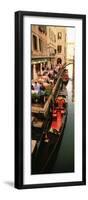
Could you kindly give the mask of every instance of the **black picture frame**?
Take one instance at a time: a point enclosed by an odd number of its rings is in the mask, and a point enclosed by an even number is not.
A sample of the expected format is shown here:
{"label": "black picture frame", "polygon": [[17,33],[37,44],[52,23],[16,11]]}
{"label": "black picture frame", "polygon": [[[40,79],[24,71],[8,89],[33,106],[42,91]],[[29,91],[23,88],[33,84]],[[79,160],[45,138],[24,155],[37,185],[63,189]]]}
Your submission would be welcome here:
{"label": "black picture frame", "polygon": [[[86,183],[86,15],[74,14],[53,13],[43,12],[36,12],[22,11],[19,11],[15,12],[15,185],[14,183],[15,188],[21,189],[32,188],[36,188],[53,187],[66,186],[85,185]],[[64,18],[73,19],[81,19],[82,21],[82,114],[83,112],[82,119],[82,181],[64,182],[53,183],[33,184],[24,185],[23,180],[23,167],[24,169],[23,160],[23,124],[24,120],[23,115],[23,102],[24,104],[23,95],[23,82],[24,78],[23,69],[23,31],[24,27],[23,24],[23,20],[24,16],[33,16],[53,18],[61,18],[66,19]]]}

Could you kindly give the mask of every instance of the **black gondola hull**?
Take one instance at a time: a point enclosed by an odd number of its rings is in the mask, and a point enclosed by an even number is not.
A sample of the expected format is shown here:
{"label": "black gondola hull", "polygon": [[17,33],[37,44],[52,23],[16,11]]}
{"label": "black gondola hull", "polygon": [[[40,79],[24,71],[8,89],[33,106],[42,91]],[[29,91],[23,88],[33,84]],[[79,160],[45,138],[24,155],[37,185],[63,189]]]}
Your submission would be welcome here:
{"label": "black gondola hull", "polygon": [[53,164],[53,163],[51,162],[55,160],[60,147],[61,142],[63,135],[66,122],[67,116],[67,110],[64,116],[63,123],[61,130],[59,134],[49,133],[48,134],[49,141],[48,143],[44,141],[43,136],[39,146],[39,148],[35,155],[34,154],[34,159],[32,159],[32,174],[40,174],[49,173],[51,168],[52,168]]}

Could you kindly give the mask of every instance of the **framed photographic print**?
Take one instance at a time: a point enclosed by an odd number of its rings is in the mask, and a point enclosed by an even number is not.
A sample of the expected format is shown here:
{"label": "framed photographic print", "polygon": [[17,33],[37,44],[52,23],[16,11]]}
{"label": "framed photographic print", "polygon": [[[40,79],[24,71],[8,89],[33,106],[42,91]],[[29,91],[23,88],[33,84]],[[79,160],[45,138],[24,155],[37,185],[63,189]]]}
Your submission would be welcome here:
{"label": "framed photographic print", "polygon": [[61,186],[86,185],[86,15],[70,14],[35,12],[19,11],[15,13],[15,187],[19,189],[30,188],[55,187]]}

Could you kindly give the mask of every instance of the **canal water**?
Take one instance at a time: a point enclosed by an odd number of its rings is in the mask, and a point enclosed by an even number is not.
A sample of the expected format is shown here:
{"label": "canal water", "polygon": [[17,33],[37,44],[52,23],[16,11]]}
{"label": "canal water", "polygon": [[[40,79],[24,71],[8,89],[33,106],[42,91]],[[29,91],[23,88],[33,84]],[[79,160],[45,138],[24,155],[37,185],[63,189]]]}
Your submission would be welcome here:
{"label": "canal water", "polygon": [[56,160],[51,170],[51,173],[59,173],[70,172],[74,172],[74,106],[73,95],[74,97],[73,92],[74,92],[73,89],[72,72],[72,70],[69,70],[69,73],[70,79],[67,86],[68,96],[68,112],[66,124],[64,131],[63,137],[61,142],[60,147],[57,154]]}

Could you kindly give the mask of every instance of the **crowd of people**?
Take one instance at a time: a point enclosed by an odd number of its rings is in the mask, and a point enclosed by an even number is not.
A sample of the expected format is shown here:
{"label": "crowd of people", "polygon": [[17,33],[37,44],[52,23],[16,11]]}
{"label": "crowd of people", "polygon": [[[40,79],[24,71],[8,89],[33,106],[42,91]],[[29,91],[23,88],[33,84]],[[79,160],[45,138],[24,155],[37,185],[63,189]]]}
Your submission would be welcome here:
{"label": "crowd of people", "polygon": [[53,88],[58,78],[58,74],[60,70],[62,67],[62,66],[63,65],[59,64],[55,66],[50,68],[46,66],[42,68],[42,74],[39,73],[38,76],[37,80],[33,80],[32,83],[31,87],[32,95],[35,94],[37,94],[41,99],[42,97],[41,102],[45,102],[44,101],[45,98],[44,98],[46,95],[47,88],[52,91]]}

